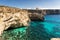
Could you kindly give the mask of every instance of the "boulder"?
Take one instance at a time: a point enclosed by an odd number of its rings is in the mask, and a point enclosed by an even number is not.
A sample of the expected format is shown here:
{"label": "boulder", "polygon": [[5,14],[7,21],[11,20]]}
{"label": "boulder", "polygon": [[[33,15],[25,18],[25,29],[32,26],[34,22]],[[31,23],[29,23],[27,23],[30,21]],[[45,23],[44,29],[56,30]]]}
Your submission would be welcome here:
{"label": "boulder", "polygon": [[17,8],[10,7],[6,6],[0,6],[0,36],[2,34],[4,30],[6,30],[11,27],[12,28],[14,28],[24,26],[28,26],[30,24],[28,24],[30,21],[28,14],[28,12],[24,10]]}

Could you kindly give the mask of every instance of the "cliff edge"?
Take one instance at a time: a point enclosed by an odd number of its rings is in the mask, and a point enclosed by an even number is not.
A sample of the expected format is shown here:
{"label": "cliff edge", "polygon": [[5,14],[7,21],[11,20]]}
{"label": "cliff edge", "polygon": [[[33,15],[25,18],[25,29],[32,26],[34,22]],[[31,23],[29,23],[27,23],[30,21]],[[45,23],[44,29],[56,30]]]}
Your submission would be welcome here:
{"label": "cliff edge", "polygon": [[30,20],[28,14],[28,12],[24,10],[17,8],[10,7],[6,6],[0,6],[0,36],[3,32],[3,31],[11,27],[14,28],[24,26],[28,26],[30,24],[28,24]]}

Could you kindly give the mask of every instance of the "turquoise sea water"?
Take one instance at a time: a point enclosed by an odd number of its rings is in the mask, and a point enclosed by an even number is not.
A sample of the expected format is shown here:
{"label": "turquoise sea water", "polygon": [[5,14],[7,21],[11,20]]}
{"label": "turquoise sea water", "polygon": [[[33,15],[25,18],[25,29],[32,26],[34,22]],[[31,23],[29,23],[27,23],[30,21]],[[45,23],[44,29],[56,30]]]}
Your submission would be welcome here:
{"label": "turquoise sea water", "polygon": [[28,27],[24,27],[10,30],[4,32],[2,38],[5,40],[50,40],[52,38],[56,38],[60,37],[60,15],[46,15],[45,18],[44,22],[38,21],[31,21],[30,26]]}
{"label": "turquoise sea water", "polygon": [[32,21],[29,29],[30,34],[29,37],[30,35],[29,39],[32,40],[50,40],[52,38],[59,38],[60,36],[60,15],[46,15],[45,18],[44,22],[36,21]]}
{"label": "turquoise sea water", "polygon": [[47,15],[49,16],[45,16],[45,22],[43,22],[45,26],[44,27],[49,31],[48,34],[49,32],[57,35],[54,37],[60,37],[60,15]]}

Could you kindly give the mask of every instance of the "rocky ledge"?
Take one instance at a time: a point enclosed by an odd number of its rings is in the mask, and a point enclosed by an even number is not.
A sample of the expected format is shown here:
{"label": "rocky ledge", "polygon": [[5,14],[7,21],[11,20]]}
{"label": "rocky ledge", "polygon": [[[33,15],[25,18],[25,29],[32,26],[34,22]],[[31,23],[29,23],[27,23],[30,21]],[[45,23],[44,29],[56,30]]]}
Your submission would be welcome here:
{"label": "rocky ledge", "polygon": [[30,16],[31,21],[44,21],[44,15],[43,14],[35,13],[29,13],[29,18]]}
{"label": "rocky ledge", "polygon": [[10,7],[6,6],[0,6],[0,36],[2,34],[4,30],[6,30],[11,27],[12,28],[14,28],[24,26],[28,26],[30,24],[28,24],[30,20],[28,14],[28,12],[24,10],[17,8]]}

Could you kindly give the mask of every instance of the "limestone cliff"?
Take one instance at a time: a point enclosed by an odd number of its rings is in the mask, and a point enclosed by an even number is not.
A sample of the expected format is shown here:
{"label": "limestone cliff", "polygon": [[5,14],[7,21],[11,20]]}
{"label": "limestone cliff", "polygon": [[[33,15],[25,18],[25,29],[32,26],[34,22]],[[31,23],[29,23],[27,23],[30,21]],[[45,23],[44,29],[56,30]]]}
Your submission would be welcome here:
{"label": "limestone cliff", "polygon": [[28,16],[28,12],[24,10],[17,8],[10,7],[6,6],[0,6],[0,36],[3,32],[3,31],[11,27],[13,28],[18,27],[24,26],[28,26],[28,24],[30,20]]}
{"label": "limestone cliff", "polygon": [[30,16],[31,21],[44,21],[44,15],[43,14],[35,13],[29,13],[29,18]]}
{"label": "limestone cliff", "polygon": [[29,12],[29,16],[32,21],[44,21],[44,17],[46,14],[46,10],[40,10],[42,9],[38,10],[34,9],[35,10],[31,9],[24,9],[27,10]]}

